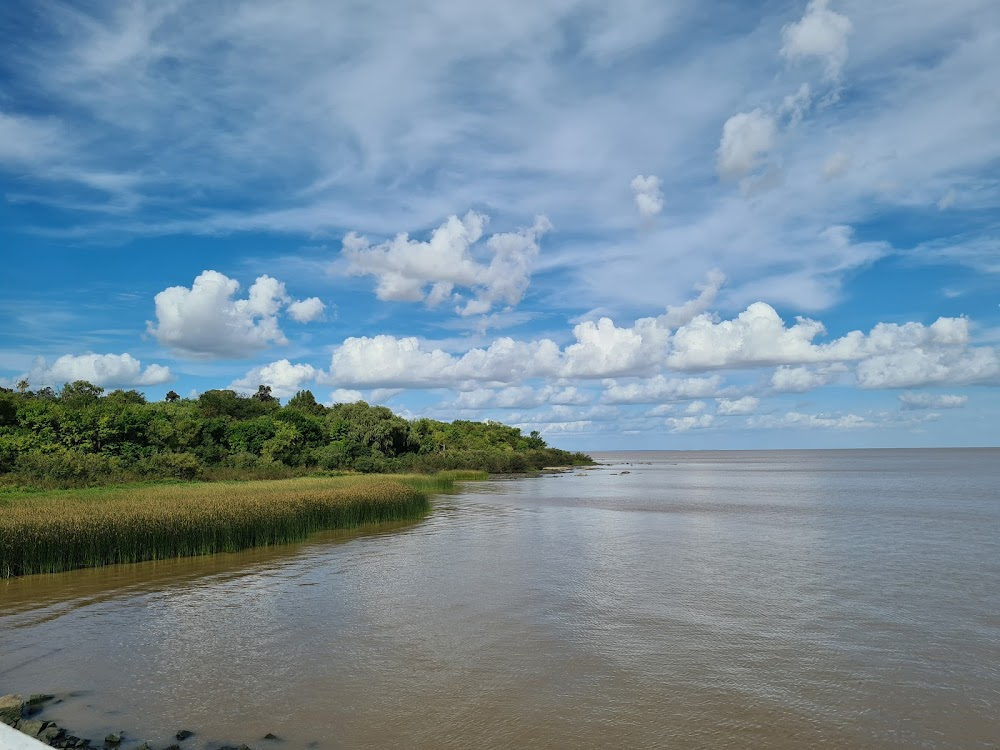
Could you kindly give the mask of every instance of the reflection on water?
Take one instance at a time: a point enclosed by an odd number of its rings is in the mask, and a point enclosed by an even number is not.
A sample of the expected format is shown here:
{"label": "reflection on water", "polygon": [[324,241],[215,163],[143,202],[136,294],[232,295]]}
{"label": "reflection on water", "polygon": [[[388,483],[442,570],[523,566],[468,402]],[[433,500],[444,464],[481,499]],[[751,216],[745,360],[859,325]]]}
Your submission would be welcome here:
{"label": "reflection on water", "polygon": [[560,747],[990,748],[1000,734],[1000,548],[1000,450],[608,454],[596,471],[466,486],[463,494],[441,498],[430,519],[386,532],[319,535],[302,544],[234,554],[33,577],[0,584],[0,692],[81,691],[53,709],[53,715],[86,737],[121,729],[162,744],[180,727],[196,730],[198,740],[256,744],[267,731],[289,740],[285,747]]}

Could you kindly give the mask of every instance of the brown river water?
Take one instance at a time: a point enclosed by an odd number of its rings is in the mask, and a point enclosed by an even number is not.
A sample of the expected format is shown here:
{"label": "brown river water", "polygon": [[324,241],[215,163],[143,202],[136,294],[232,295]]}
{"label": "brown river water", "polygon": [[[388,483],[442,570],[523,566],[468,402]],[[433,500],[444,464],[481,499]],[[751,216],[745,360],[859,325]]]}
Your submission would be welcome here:
{"label": "brown river water", "polygon": [[[296,748],[1000,748],[1000,450],[595,453],[602,465],[592,471],[465,485],[461,493],[437,498],[432,515],[419,523],[376,531],[319,534],[300,544],[231,554],[0,581],[0,692],[55,692],[65,698],[47,713],[80,736],[99,738],[113,730],[126,730],[125,750],[146,738],[161,748],[180,727],[197,733],[181,745],[192,750],[225,743],[280,750]],[[261,741],[271,731],[282,741]]]}

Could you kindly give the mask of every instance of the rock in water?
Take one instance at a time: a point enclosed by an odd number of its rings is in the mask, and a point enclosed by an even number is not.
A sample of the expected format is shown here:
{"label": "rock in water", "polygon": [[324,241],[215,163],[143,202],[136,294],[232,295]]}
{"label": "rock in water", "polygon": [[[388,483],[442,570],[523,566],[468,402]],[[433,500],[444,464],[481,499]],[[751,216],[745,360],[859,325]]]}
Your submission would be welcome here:
{"label": "rock in water", "polygon": [[189,730],[183,729],[178,731],[175,736],[177,740],[183,741],[195,734]]}
{"label": "rock in water", "polygon": [[7,725],[12,726],[21,719],[24,702],[21,695],[15,694],[11,694],[0,697],[0,721]]}
{"label": "rock in water", "polygon": [[63,738],[66,731],[52,723],[38,735],[38,739],[39,739],[51,745],[55,741]]}
{"label": "rock in water", "polygon": [[105,737],[105,743],[112,746],[116,746],[120,744],[122,740],[121,733],[111,733]]}
{"label": "rock in water", "polygon": [[38,736],[49,723],[39,720],[22,720],[17,727],[21,732],[33,738]]}
{"label": "rock in water", "polygon": [[55,696],[48,694],[42,694],[31,694],[26,703],[27,706],[36,706],[53,699]]}

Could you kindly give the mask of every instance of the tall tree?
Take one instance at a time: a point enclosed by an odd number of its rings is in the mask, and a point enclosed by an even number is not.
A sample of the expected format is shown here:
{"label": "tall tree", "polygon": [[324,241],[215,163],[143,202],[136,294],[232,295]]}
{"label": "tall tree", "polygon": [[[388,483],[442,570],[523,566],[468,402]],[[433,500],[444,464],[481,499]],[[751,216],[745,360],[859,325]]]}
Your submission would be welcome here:
{"label": "tall tree", "polygon": [[257,391],[251,398],[255,399],[262,402],[271,402],[277,400],[271,394],[271,386],[260,384]]}

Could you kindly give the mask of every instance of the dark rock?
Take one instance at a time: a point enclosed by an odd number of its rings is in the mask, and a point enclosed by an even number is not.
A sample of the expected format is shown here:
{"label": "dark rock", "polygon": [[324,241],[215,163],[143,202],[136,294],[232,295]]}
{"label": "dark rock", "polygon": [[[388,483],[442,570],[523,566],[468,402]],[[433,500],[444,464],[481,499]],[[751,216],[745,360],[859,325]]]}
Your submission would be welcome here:
{"label": "dark rock", "polygon": [[138,750],[151,750],[151,747],[148,741],[145,741],[139,745],[137,749]]}
{"label": "dark rock", "polygon": [[279,739],[277,736],[270,732],[265,735],[263,739],[268,740],[275,740]]}
{"label": "dark rock", "polygon": [[118,733],[112,733],[106,736],[104,741],[108,745],[116,746],[120,744],[122,740],[122,736],[120,732]]}
{"label": "dark rock", "polygon": [[26,706],[36,706],[51,700],[55,697],[49,694],[43,694],[39,693],[37,694],[31,694],[26,702]]}
{"label": "dark rock", "polygon": [[49,723],[41,720],[21,720],[16,728],[21,732],[31,737],[36,738]]}
{"label": "dark rock", "polygon": [[182,729],[176,733],[176,739],[182,741],[187,739],[195,734],[191,730]]}
{"label": "dark rock", "polygon": [[52,745],[54,741],[63,738],[66,731],[54,724],[50,724],[42,733],[38,735],[39,739],[51,745]]}
{"label": "dark rock", "polygon": [[168,746],[165,750],[180,750],[180,746],[176,744],[172,744]]}
{"label": "dark rock", "polygon": [[21,695],[17,694],[11,694],[0,697],[0,722],[12,726],[21,719],[24,702]]}

